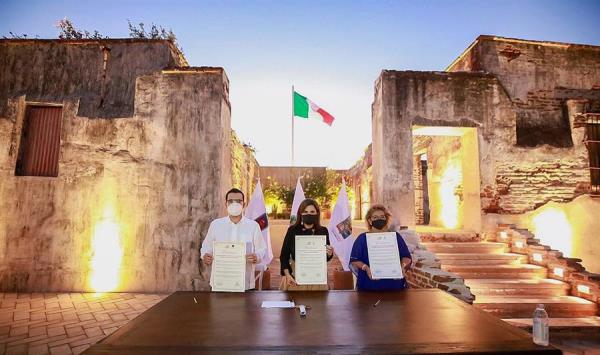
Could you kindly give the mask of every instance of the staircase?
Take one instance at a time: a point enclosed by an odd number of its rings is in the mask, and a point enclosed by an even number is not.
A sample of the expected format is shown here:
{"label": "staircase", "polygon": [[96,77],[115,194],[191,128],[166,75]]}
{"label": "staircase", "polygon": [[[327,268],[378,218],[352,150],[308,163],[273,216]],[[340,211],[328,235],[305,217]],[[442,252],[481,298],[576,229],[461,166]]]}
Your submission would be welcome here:
{"label": "staircase", "polygon": [[[474,306],[484,310],[503,319],[511,324],[525,328],[531,327],[531,318],[537,304],[543,303],[550,317],[550,325],[565,327],[571,326],[594,327],[600,335],[600,317],[597,317],[598,308],[596,303],[578,297],[570,296],[570,285],[564,282],[548,278],[548,271],[545,267],[529,264],[527,255],[511,253],[508,243],[483,241],[477,242],[434,242],[430,235],[429,242],[423,243],[429,251],[433,251],[441,262],[442,269],[460,275],[475,296]],[[462,231],[460,240],[468,240]],[[470,240],[478,240],[474,235]],[[443,239],[448,239],[447,233]]]}

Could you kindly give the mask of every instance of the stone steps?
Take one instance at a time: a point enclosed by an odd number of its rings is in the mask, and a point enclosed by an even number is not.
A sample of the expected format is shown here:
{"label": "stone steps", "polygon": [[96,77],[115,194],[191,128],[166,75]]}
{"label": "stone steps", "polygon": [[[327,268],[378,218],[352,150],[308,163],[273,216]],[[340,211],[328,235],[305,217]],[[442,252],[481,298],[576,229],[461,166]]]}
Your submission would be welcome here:
{"label": "stone steps", "polygon": [[468,253],[472,254],[499,253],[505,253],[509,251],[508,244],[497,242],[429,242],[427,243],[421,243],[430,251],[436,253]]}
{"label": "stone steps", "polygon": [[[600,317],[596,316],[588,316],[590,317],[568,318],[549,318],[550,338],[551,339],[558,337],[571,337],[593,339],[600,340]],[[504,321],[511,325],[532,333],[532,318],[505,318]]]}
{"label": "stone steps", "polygon": [[597,305],[593,302],[573,296],[542,296],[538,297],[532,296],[477,296],[474,302],[475,306],[501,318],[531,318],[535,309],[537,304],[544,304],[546,310],[550,318],[571,318],[595,316],[598,310]]}
{"label": "stone steps", "polygon": [[442,263],[442,269],[449,272],[455,273],[465,279],[541,279],[547,277],[547,269],[536,265],[527,264],[515,265],[493,265],[489,266],[475,265],[445,265]]}
{"label": "stone steps", "polygon": [[477,297],[482,296],[536,296],[561,296],[568,295],[570,289],[570,285],[561,281],[550,279],[465,279],[465,283]]}
{"label": "stone steps", "polygon": [[528,261],[528,256],[514,253],[436,253],[436,257],[441,261],[443,265],[496,265],[519,264],[526,264]]}
{"label": "stone steps", "polygon": [[481,242],[481,236],[477,233],[473,231],[455,230],[447,230],[439,228],[429,227],[417,227],[417,231],[419,234],[422,242]]}

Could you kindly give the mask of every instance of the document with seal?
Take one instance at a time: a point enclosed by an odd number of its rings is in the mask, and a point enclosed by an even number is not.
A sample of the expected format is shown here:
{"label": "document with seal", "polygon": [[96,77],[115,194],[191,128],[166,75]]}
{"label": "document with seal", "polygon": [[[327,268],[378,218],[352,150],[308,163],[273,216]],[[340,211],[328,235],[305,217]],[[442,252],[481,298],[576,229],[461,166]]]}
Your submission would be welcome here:
{"label": "document with seal", "polygon": [[387,232],[385,233],[367,233],[366,236],[369,262],[369,266],[373,279],[399,279],[404,278],[400,262],[400,258],[396,234],[395,232]]}
{"label": "document with seal", "polygon": [[295,274],[295,278],[298,285],[327,285],[326,235],[302,235],[300,236],[295,236],[295,258],[294,262]]}
{"label": "document with seal", "polygon": [[245,292],[246,262],[245,256],[247,247],[245,242],[218,242],[214,241],[213,248],[214,258],[212,267],[211,280],[212,291],[233,292]]}

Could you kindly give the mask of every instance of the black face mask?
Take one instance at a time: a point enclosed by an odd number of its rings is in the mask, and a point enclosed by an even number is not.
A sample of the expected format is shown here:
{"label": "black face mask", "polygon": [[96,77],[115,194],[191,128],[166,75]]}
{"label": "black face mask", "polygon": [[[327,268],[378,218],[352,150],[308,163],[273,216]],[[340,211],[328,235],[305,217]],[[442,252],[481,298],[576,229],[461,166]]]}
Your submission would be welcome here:
{"label": "black face mask", "polygon": [[304,214],[302,216],[302,222],[307,225],[313,225],[317,222],[318,218],[318,215]]}
{"label": "black face mask", "polygon": [[372,226],[377,229],[380,230],[381,230],[386,226],[387,222],[387,220],[383,219],[375,219],[377,220],[372,220]]}

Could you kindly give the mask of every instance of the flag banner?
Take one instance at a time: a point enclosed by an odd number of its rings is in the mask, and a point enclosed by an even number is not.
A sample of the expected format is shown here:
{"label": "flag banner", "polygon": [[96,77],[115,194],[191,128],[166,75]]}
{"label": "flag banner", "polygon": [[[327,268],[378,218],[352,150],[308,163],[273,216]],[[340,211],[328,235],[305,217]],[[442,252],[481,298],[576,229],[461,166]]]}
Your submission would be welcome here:
{"label": "flag banner", "polygon": [[329,113],[323,109],[315,103],[304,96],[294,91],[293,94],[293,108],[294,116],[302,118],[314,118],[319,120],[331,126],[335,118]]}
{"label": "flag banner", "polygon": [[290,224],[294,224],[296,220],[297,216],[297,213],[299,206],[305,199],[304,191],[300,182],[300,176],[297,181],[291,210],[290,223]]}
{"label": "flag banner", "polygon": [[352,247],[355,239],[352,235],[352,229],[350,209],[348,196],[347,194],[345,181],[343,181],[338,196],[328,227],[331,244],[345,271],[349,271],[349,263]]}
{"label": "flag banner", "polygon": [[260,226],[263,238],[267,247],[267,253],[258,267],[263,266],[263,269],[270,264],[273,258],[273,254],[270,236],[269,225],[263,193],[260,181],[258,181],[249,202],[245,212],[246,217],[257,222]]}

